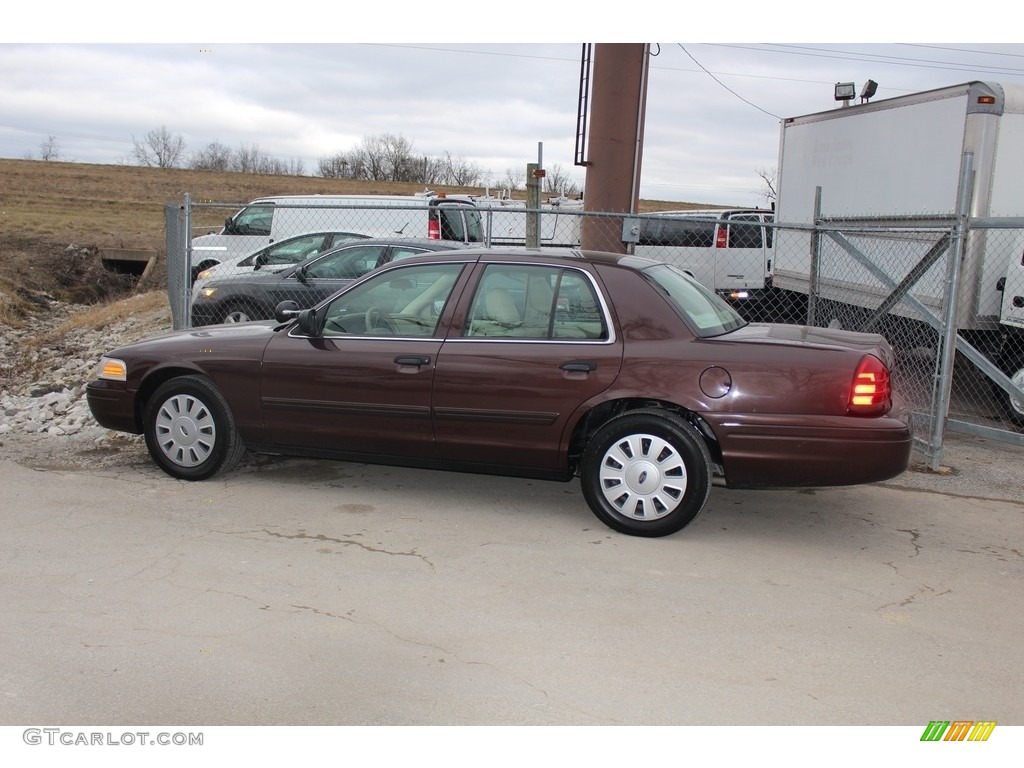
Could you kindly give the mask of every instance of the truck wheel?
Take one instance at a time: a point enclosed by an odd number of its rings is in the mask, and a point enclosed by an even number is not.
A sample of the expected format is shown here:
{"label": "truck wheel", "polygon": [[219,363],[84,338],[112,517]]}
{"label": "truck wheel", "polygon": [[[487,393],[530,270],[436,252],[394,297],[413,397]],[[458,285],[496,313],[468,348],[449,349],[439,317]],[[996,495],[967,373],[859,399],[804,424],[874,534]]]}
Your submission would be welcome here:
{"label": "truck wheel", "polygon": [[147,404],[144,415],[144,431],[146,444],[151,456],[160,468],[174,478],[187,480],[204,480],[229,470],[237,464],[245,450],[226,399],[217,387],[207,378],[200,376],[182,376],[170,380],[159,386]]}
{"label": "truck wheel", "polygon": [[[1024,426],[1024,398],[1011,396],[1001,389],[999,391],[1007,417],[1014,424],[1018,426]],[[1011,380],[1017,387],[1024,389],[1024,354],[1013,359],[1006,367],[1007,374]]]}
{"label": "truck wheel", "polygon": [[610,528],[625,534],[647,537],[661,537],[677,532],[693,521],[703,509],[711,487],[711,459],[703,439],[688,423],[672,413],[652,409],[626,413],[610,421],[598,430],[587,445],[581,465],[581,489],[588,504],[596,516]]}

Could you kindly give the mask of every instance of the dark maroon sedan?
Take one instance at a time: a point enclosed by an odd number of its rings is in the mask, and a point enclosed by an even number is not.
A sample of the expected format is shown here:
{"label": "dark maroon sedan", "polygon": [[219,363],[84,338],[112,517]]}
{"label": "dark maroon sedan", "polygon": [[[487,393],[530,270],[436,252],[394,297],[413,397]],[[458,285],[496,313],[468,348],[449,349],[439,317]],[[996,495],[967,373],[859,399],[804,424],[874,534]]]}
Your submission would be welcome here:
{"label": "dark maroon sedan", "polygon": [[890,479],[907,468],[912,440],[909,412],[894,400],[890,387],[891,347],[878,335],[797,326],[748,324],[720,299],[675,267],[635,257],[591,252],[482,250],[439,253],[410,259],[375,271],[314,308],[300,311],[287,301],[278,306],[278,320],[171,333],[114,350],[103,358],[97,379],[88,386],[88,402],[98,423],[111,429],[143,434],[155,463],[173,477],[200,481],[232,468],[246,450],[563,480],[579,475],[584,496],[594,513],[612,529],[639,536],[662,536],[682,529],[702,511],[715,474],[731,487],[752,488],[847,485]]}

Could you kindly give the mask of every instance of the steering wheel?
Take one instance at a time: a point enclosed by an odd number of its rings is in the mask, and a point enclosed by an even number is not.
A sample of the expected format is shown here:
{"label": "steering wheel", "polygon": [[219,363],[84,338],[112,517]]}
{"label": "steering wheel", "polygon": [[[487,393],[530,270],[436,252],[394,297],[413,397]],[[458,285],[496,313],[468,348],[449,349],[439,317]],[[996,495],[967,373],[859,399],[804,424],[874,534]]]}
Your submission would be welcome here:
{"label": "steering wheel", "polygon": [[394,334],[396,330],[388,315],[380,307],[370,307],[365,314],[365,332],[369,333],[372,328],[383,328]]}

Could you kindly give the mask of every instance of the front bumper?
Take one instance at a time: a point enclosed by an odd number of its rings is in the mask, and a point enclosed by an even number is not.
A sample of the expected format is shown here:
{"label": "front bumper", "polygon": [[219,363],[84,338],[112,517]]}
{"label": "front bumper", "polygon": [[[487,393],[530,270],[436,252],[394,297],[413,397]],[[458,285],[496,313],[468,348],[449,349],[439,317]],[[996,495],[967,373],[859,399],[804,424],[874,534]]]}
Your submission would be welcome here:
{"label": "front bumper", "polygon": [[135,434],[142,433],[142,428],[134,409],[135,396],[133,391],[127,389],[123,383],[97,379],[87,384],[86,393],[87,403],[94,418],[100,425],[108,429]]}

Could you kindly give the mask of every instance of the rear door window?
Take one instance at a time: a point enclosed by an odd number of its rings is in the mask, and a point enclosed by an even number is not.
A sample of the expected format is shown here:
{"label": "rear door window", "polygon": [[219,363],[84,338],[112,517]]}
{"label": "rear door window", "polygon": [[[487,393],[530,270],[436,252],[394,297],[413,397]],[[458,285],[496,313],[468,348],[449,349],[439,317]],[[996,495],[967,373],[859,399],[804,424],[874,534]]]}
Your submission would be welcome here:
{"label": "rear door window", "polygon": [[762,233],[763,229],[761,225],[760,216],[756,214],[737,214],[730,218],[729,222],[728,247],[733,248],[762,248]]}
{"label": "rear door window", "polygon": [[432,211],[432,215],[438,215],[440,224],[440,239],[445,240],[451,240],[463,242],[483,242],[483,228],[480,213],[473,206],[449,203],[437,205]]}
{"label": "rear door window", "polygon": [[605,340],[609,338],[608,326],[592,284],[585,274],[578,271],[538,265],[488,265],[477,288],[464,331],[465,337],[494,337],[539,340]]}

